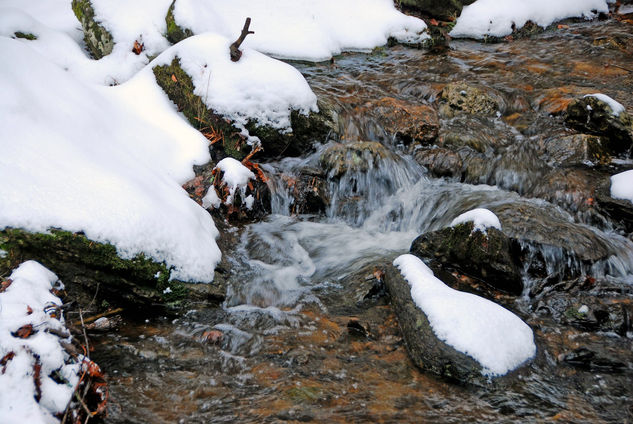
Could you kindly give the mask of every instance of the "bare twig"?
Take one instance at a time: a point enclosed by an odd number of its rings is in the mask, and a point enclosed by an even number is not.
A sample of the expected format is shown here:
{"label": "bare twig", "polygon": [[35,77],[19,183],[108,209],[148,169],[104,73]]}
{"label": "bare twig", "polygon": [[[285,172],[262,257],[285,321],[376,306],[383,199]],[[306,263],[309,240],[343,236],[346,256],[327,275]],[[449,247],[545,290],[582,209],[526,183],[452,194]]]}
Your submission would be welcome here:
{"label": "bare twig", "polygon": [[261,150],[262,150],[262,148],[260,144],[258,144],[254,146],[251,151],[242,161],[243,165],[244,164],[250,161],[250,160],[255,154]]}
{"label": "bare twig", "polygon": [[236,41],[231,44],[230,48],[230,52],[231,60],[235,62],[239,61],[241,57],[242,53],[239,49],[240,46],[248,34],[254,34],[254,32],[249,30],[251,19],[250,17],[247,17],[243,28],[241,33],[239,37]]}
{"label": "bare twig", "polygon": [[80,322],[81,322],[82,330],[84,337],[86,352],[86,357],[90,358],[89,357],[90,353],[89,347],[89,344],[84,322],[81,308],[79,308]]}
{"label": "bare twig", "polygon": [[75,326],[82,325],[95,321],[100,318],[109,316],[117,314],[123,311],[123,308],[118,308],[113,310],[112,310],[84,319],[81,317],[81,309],[80,312],[80,318],[82,318],[80,321],[76,321],[71,324]]}
{"label": "bare twig", "polygon": [[631,73],[633,73],[633,70],[625,67],[620,66],[616,64],[609,64],[606,66],[611,66],[627,71]]}

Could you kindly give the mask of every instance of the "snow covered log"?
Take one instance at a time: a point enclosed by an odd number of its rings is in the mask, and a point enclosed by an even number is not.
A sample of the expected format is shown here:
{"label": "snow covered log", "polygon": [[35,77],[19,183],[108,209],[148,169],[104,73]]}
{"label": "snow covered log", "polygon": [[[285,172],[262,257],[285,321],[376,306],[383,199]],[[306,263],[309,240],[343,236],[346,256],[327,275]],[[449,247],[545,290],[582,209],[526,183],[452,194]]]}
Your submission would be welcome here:
{"label": "snow covered log", "polygon": [[531,329],[515,315],[495,303],[474,295],[451,289],[433,275],[432,271],[419,259],[412,255],[402,255],[394,261],[394,266],[386,267],[385,282],[412,361],[423,370],[455,382],[485,386],[494,378],[506,375],[525,364],[536,352]]}

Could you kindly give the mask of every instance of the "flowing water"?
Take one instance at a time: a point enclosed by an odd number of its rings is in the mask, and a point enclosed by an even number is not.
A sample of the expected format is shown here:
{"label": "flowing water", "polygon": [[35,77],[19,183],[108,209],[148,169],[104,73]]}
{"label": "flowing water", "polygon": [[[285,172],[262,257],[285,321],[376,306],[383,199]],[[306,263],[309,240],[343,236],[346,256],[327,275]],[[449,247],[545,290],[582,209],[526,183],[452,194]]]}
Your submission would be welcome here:
{"label": "flowing water", "polygon": [[[315,153],[265,164],[272,193],[272,214],[260,222],[234,229],[234,246],[224,254],[230,267],[228,296],[221,308],[199,308],[177,317],[128,322],[120,332],[97,337],[96,360],[107,370],[112,388],[108,422],[517,422],[622,422],[633,420],[633,343],[630,334],[585,330],[558,322],[542,310],[548,306],[539,287],[570,274],[608,282],[618,293],[617,302],[630,306],[633,295],[633,242],[617,232],[607,218],[564,197],[537,199],[547,168],[533,146],[546,135],[561,131],[562,123],[539,110],[560,100],[556,94],[575,86],[609,94],[633,111],[633,67],[631,25],[612,21],[571,24],[568,29],[550,31],[531,38],[496,44],[453,40],[450,51],[440,55],[400,46],[338,57],[333,64],[296,64],[320,98],[327,99],[338,108],[343,144],[357,140],[380,142],[390,153],[362,168],[324,179],[329,201],[322,214],[293,214],[292,184],[308,169],[318,168],[323,152],[335,142],[325,139]],[[530,210],[544,243],[526,242],[524,247],[535,260],[526,260],[526,289],[521,297],[499,295],[496,300],[522,317],[534,329],[539,355],[510,386],[481,388],[457,386],[421,372],[410,362],[394,315],[373,271],[407,250],[417,235],[444,227],[458,214],[476,207],[486,207],[498,212],[504,226],[512,226],[513,210]],[[433,104],[443,84],[461,80],[494,88],[503,96],[501,115],[475,124],[460,118],[442,119],[440,127],[493,140],[497,145],[476,182],[463,178],[435,178],[413,159],[411,148],[394,139],[362,105],[387,96],[415,103]],[[613,360],[578,368],[560,360],[561,356],[582,346]],[[607,259],[589,262],[567,254],[566,246],[587,241],[590,252],[597,244],[610,253]],[[544,278],[527,278],[528,267],[540,260],[544,265]],[[609,40],[627,40],[629,49],[609,45]]]}

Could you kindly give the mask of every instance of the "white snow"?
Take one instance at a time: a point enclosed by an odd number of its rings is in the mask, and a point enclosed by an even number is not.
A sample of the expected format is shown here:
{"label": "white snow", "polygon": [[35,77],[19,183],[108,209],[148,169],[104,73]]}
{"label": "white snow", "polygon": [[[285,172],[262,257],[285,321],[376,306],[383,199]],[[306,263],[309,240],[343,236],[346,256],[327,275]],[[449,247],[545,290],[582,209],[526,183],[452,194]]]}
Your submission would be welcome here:
{"label": "white snow", "polygon": [[292,66],[245,47],[241,59],[237,62],[231,62],[229,52],[232,41],[221,36],[209,33],[188,38],[167,50],[152,62],[153,66],[170,63],[174,57],[178,56],[182,67],[192,79],[195,89],[194,93],[202,98],[206,105],[218,113],[242,125],[246,124],[248,120],[254,120],[261,124],[288,131],[290,130],[290,110],[294,109],[306,114],[312,111],[318,111],[316,97],[299,71]]}
{"label": "white snow", "polygon": [[217,231],[210,216],[188,197],[180,185],[193,177],[192,165],[205,163],[209,158],[206,139],[175,113],[173,106],[155,83],[151,69],[147,68],[132,80],[118,87],[102,87],[86,84],[33,49],[29,43],[0,36],[0,55],[4,58],[0,71],[0,161],[0,228],[17,227],[41,233],[52,227],[84,232],[89,239],[113,244],[121,256],[129,258],[141,252],[174,268],[171,278],[196,281],[212,281],[215,264],[220,260],[220,252],[215,242]]}
{"label": "white snow", "polygon": [[473,222],[474,226],[473,231],[478,230],[482,232],[486,232],[486,229],[492,227],[501,230],[501,224],[497,216],[490,210],[483,208],[477,208],[461,214],[452,221],[450,225],[451,227],[468,222]]}
{"label": "white snow", "polygon": [[629,170],[612,176],[611,179],[611,185],[610,194],[612,198],[617,199],[627,200],[633,203],[633,170]]}
{"label": "white snow", "polygon": [[597,12],[608,13],[608,0],[478,0],[472,4],[464,7],[450,35],[455,38],[463,37],[476,38],[483,38],[487,36],[502,37],[511,34],[513,23],[517,29],[523,27],[528,20],[544,28],[556,21],[573,17],[583,17],[589,19],[595,17]]}
{"label": "white snow", "polygon": [[[51,311],[62,304],[61,300],[51,292],[58,280],[55,275],[37,262],[27,261],[14,270],[9,279],[13,281],[4,292],[0,293],[0,359],[13,352],[15,356],[7,361],[4,367],[0,366],[0,423],[59,423],[53,415],[64,411],[78,382],[82,358],[70,358],[59,342],[70,342],[70,335],[64,325],[63,316],[53,317]],[[35,398],[34,368],[38,359],[41,366],[40,379],[41,398],[38,403]],[[15,337],[11,334],[28,324],[33,325],[33,334],[26,338]],[[57,383],[50,376],[55,370],[66,379],[66,383]],[[69,337],[65,339],[50,333],[49,331],[68,333]]]}
{"label": "white snow", "polygon": [[243,45],[279,58],[319,61],[326,60],[343,51],[362,51],[386,44],[390,36],[404,42],[420,42],[430,37],[425,32],[426,26],[422,20],[403,14],[396,10],[392,0],[321,0],[317,2],[309,0],[220,0],[216,1],[194,0],[177,0],[174,10],[175,21],[182,27],[191,29],[195,34],[215,32],[235,41],[240,34],[247,16],[252,18],[250,29],[256,33],[249,35]]}
{"label": "white snow", "polygon": [[394,262],[411,287],[411,295],[415,304],[425,313],[435,334],[438,338],[459,351],[474,358],[482,367],[482,374],[490,377],[503,375],[515,369],[535,355],[536,351],[532,330],[518,317],[506,309],[488,300],[475,295],[454,290],[435,277],[432,271],[418,258],[409,254],[398,256]]}
{"label": "white snow", "polygon": [[593,97],[607,104],[612,111],[613,116],[618,116],[625,111],[625,107],[621,104],[607,95],[600,93],[593,94],[588,94],[583,97]]}
{"label": "white snow", "polygon": [[586,305],[582,305],[582,306],[578,308],[578,312],[582,314],[587,314],[589,311],[589,307]]}
{"label": "white snow", "polygon": [[[248,201],[246,198],[246,189],[250,180],[255,180],[255,175],[240,162],[232,158],[225,158],[218,163],[216,168],[223,172],[222,185],[226,185],[229,189],[229,193],[225,201],[226,205],[232,204],[234,200],[235,191],[240,190],[241,197],[247,204],[247,208],[250,209],[249,204],[252,207],[253,200]],[[209,192],[215,192],[214,188],[210,187]],[[209,202],[215,201],[210,197]]]}

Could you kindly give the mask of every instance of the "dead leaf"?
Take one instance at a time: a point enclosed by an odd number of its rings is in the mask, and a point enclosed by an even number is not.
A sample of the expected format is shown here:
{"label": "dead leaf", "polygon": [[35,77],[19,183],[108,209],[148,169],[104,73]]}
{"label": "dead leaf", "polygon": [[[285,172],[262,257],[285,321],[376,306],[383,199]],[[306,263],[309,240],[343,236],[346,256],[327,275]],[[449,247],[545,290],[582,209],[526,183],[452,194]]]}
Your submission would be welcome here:
{"label": "dead leaf", "polygon": [[7,280],[1,282],[0,285],[0,293],[4,292],[7,288],[11,285],[12,281],[11,279],[7,279]]}
{"label": "dead leaf", "polygon": [[223,334],[221,331],[215,330],[210,330],[204,332],[201,337],[201,341],[206,342],[212,343],[216,343],[222,340],[223,338]]}
{"label": "dead leaf", "polygon": [[140,54],[144,49],[144,43],[140,43],[137,41],[135,41],[134,44],[132,51],[137,55],[141,55]]}
{"label": "dead leaf", "polygon": [[173,74],[172,73],[171,78],[174,83],[177,83],[178,81],[175,75]]}
{"label": "dead leaf", "polygon": [[13,336],[16,337],[20,338],[25,339],[31,336],[34,332],[32,324],[26,324],[18,329],[17,331],[12,333]]}
{"label": "dead leaf", "polygon": [[27,306],[27,315],[31,315],[33,313],[33,309],[28,305]]}

